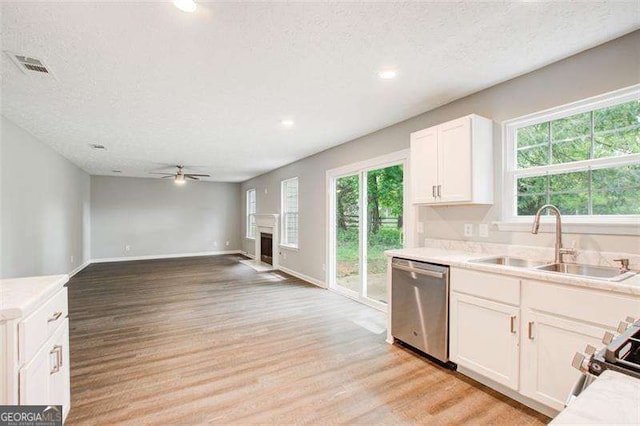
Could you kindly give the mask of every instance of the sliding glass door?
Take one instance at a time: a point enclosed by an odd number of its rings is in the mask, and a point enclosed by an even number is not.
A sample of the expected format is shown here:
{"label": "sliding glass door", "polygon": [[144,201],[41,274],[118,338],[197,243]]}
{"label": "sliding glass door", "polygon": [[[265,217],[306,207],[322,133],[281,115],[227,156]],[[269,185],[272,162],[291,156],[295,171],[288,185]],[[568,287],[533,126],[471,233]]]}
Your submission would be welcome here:
{"label": "sliding glass door", "polygon": [[384,309],[387,302],[386,267],[387,261],[383,251],[404,247],[405,207],[405,176],[406,160],[402,159],[381,164],[361,167],[356,171],[344,168],[345,172],[341,174],[341,170],[329,174],[330,194],[330,236],[329,240],[330,264],[329,284],[332,289],[371,305]]}

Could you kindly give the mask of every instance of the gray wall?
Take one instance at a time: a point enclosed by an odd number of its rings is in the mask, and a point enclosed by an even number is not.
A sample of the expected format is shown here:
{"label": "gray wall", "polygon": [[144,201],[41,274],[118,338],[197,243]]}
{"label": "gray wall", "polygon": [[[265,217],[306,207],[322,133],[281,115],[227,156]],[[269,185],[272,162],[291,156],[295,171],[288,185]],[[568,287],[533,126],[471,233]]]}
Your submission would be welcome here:
{"label": "gray wall", "polygon": [[[279,213],[279,184],[282,179],[298,176],[300,188],[300,251],[286,251],[287,257],[280,260],[283,266],[325,282],[323,267],[326,255],[325,170],[408,148],[410,133],[449,120],[472,113],[476,113],[500,122],[632,85],[640,82],[640,30],[628,35],[522,76],[516,78],[397,124],[299,161],[243,183],[242,190],[257,188],[257,213]],[[438,208],[420,207],[419,218],[425,222],[425,233],[419,236],[418,242],[426,237],[463,240],[463,223],[486,223],[500,218],[501,189],[496,183],[496,202],[493,207],[442,207]],[[609,251],[640,252],[638,236],[568,235],[566,241],[577,240],[578,247]],[[552,246],[552,234],[531,235],[527,232],[501,232],[492,227],[490,237],[482,240],[509,243]],[[495,127],[494,153],[496,158],[500,158],[501,143],[500,127],[497,123]],[[253,254],[253,242],[244,238],[243,249]],[[496,177],[503,173],[496,161]]]}
{"label": "gray wall", "polygon": [[0,136],[0,205],[1,217],[0,240],[0,277],[5,278],[40,275],[68,273],[89,260],[89,230],[90,176],[64,158],[23,129],[2,116]]}
{"label": "gray wall", "polygon": [[[241,248],[239,235],[241,224],[240,201],[240,183],[188,182],[183,186],[177,186],[170,180],[138,178],[91,176],[91,218],[92,224],[91,243],[93,259],[135,256],[182,254],[234,250]],[[130,245],[130,252],[125,251],[125,245]]]}

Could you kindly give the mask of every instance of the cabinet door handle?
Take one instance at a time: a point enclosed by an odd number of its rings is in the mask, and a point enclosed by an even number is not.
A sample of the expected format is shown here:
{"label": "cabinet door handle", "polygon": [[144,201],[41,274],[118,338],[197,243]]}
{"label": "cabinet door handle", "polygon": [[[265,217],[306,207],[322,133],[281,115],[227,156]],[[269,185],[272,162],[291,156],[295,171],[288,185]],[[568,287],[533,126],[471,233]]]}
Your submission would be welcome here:
{"label": "cabinet door handle", "polygon": [[48,318],[47,322],[54,322],[58,320],[62,315],[62,313],[61,311],[57,311],[59,312],[55,312],[50,318]]}
{"label": "cabinet door handle", "polygon": [[55,353],[56,357],[56,363],[52,369],[50,370],[50,374],[52,375],[60,371],[60,367],[62,366],[62,346],[56,344],[50,352],[50,355]]}
{"label": "cabinet door handle", "polygon": [[437,188],[437,195],[440,199],[441,197],[441,189],[442,185],[438,185]]}
{"label": "cabinet door handle", "polygon": [[437,197],[436,192],[436,185],[433,185],[432,188],[432,192],[433,198],[436,198]]}
{"label": "cabinet door handle", "polygon": [[515,324],[516,316],[511,316],[510,319],[510,331],[513,335],[514,334],[516,333]]}
{"label": "cabinet door handle", "polygon": [[533,324],[535,324],[531,321],[529,322],[528,323],[528,337],[531,341],[532,340],[534,339],[533,332]]}

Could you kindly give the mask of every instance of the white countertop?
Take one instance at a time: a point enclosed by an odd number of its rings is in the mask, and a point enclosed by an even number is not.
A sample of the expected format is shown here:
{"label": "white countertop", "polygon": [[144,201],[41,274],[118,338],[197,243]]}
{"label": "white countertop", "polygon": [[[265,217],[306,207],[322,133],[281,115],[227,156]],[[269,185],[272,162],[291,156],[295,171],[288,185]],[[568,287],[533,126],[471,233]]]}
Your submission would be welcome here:
{"label": "white countertop", "polygon": [[608,370],[603,373],[576,398],[573,402],[550,423],[555,425],[566,424],[621,424],[636,425],[640,424],[640,380],[623,374]]}
{"label": "white countertop", "polygon": [[471,260],[496,256],[492,254],[460,251],[437,248],[422,247],[418,248],[391,250],[384,252],[388,257],[399,257],[407,259],[441,264],[454,267],[515,276],[543,281],[618,292],[627,294],[640,295],[640,273],[619,282],[585,278],[578,276],[555,273],[526,268],[470,262]]}
{"label": "white countertop", "polygon": [[61,288],[69,281],[69,275],[52,275],[50,276],[44,276],[8,279],[0,280],[0,321],[9,320],[23,317],[27,315],[37,306]]}

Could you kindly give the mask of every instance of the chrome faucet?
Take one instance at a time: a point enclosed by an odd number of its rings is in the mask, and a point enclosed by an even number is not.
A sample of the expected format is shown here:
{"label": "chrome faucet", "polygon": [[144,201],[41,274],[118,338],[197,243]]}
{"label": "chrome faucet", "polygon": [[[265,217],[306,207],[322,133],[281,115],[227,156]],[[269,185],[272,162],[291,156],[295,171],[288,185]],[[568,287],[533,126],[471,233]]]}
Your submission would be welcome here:
{"label": "chrome faucet", "polygon": [[534,219],[532,230],[532,234],[538,234],[540,223],[540,218],[543,211],[547,209],[551,210],[555,216],[556,224],[555,253],[555,263],[563,263],[563,255],[568,254],[575,255],[575,249],[563,248],[562,243],[562,234],[561,213],[557,207],[550,204],[542,206],[537,212]]}

